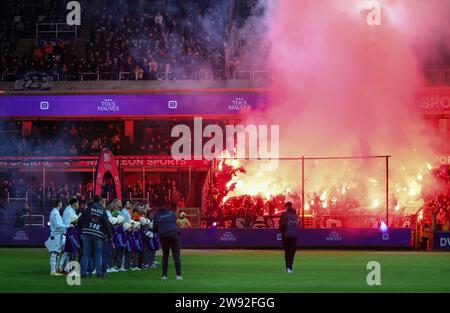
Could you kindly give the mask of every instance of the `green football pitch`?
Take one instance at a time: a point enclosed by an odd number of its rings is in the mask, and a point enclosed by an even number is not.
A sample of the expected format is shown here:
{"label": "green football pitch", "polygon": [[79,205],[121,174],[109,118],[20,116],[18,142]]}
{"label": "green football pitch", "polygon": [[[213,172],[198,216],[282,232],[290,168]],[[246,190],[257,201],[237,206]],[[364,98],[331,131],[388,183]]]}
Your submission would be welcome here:
{"label": "green football pitch", "polygon": [[[107,279],[86,278],[81,280],[81,286],[67,286],[66,277],[49,277],[49,255],[45,249],[28,249],[0,248],[0,292],[165,292],[223,292],[227,293],[244,292],[450,292],[450,253],[403,251],[383,251],[299,250],[296,257],[293,274],[284,273],[282,250],[182,250],[183,281],[175,281],[172,259],[169,264],[169,280],[160,281],[160,269],[111,273]],[[371,271],[366,268],[369,261],[378,261],[381,267],[381,286],[369,286],[366,281],[367,274]],[[162,261],[159,255],[156,260]]]}

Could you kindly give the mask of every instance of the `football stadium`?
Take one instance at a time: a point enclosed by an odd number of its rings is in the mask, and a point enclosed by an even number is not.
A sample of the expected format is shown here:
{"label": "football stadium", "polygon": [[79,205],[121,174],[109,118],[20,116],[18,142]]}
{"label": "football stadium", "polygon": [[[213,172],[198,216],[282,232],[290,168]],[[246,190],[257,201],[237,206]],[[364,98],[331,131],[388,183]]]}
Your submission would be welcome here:
{"label": "football stadium", "polygon": [[231,294],[322,293],[450,293],[450,23],[450,2],[446,0],[312,1],[304,0],[4,0],[0,14],[0,293],[224,293]]}

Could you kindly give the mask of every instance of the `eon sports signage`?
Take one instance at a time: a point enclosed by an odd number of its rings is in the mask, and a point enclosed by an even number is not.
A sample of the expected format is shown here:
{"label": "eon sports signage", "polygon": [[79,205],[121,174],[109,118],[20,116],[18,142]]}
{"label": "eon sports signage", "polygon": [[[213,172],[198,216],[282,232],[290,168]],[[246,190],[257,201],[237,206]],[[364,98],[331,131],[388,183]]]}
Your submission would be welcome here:
{"label": "eon sports signage", "polygon": [[421,110],[425,114],[448,114],[450,111],[450,87],[437,87],[435,88],[424,88],[418,96],[418,104]]}

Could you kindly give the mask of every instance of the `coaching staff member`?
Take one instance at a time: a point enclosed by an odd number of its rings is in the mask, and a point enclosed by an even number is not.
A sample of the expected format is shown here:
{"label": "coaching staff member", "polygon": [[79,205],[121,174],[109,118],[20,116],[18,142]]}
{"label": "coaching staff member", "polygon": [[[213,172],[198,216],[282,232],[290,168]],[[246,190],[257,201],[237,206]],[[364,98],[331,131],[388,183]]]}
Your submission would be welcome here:
{"label": "coaching staff member", "polygon": [[[180,249],[180,232],[176,223],[177,219],[176,213],[174,211],[163,205],[156,213],[154,219],[154,232],[158,233],[162,248],[163,255],[162,260],[162,275],[161,279],[166,280],[167,278],[168,264],[169,254],[171,249],[175,265],[176,273],[176,280],[182,280],[181,272]],[[174,205],[172,209],[177,209]]]}
{"label": "coaching staff member", "polygon": [[285,254],[286,273],[293,273],[293,264],[296,251],[297,241],[297,227],[299,220],[295,210],[292,206],[292,202],[287,202],[285,205],[286,211],[282,213],[279,223],[279,229],[282,235],[282,242]]}
{"label": "coaching staff member", "polygon": [[82,214],[78,220],[78,225],[82,227],[83,254],[81,268],[81,277],[85,277],[87,274],[90,256],[93,260],[94,261],[97,278],[106,278],[102,271],[102,256],[105,239],[111,238],[111,227],[105,208],[105,200],[98,196],[94,196],[94,203],[92,207],[88,207]]}

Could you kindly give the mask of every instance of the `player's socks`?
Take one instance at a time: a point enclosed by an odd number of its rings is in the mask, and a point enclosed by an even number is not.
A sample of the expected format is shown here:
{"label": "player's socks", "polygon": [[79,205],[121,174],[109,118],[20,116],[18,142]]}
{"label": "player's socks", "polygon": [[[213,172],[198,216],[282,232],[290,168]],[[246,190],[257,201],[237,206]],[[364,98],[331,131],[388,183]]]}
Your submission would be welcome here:
{"label": "player's socks", "polygon": [[51,273],[56,273],[57,271],[56,272],[57,262],[57,254],[55,253],[51,253],[50,256],[50,261]]}

